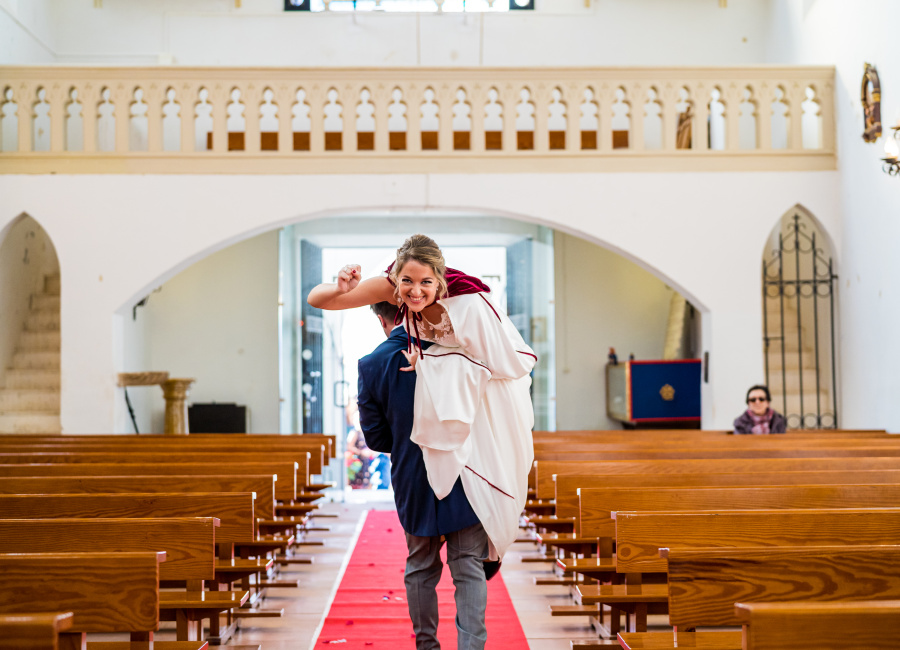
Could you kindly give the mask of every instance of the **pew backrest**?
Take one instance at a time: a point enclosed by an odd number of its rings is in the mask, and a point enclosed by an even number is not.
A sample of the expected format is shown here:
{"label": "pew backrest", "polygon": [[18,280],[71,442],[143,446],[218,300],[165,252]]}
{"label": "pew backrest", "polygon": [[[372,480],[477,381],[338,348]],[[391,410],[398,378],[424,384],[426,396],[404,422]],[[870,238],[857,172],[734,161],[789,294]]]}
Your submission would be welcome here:
{"label": "pew backrest", "polygon": [[745,458],[710,459],[598,461],[585,460],[579,461],[534,461],[537,499],[551,499],[555,497],[554,475],[596,474],[670,474],[725,473],[800,471],[857,471],[891,469],[900,469],[900,457],[869,457],[823,458],[796,459],[788,458],[759,459]]}
{"label": "pew backrest", "polygon": [[166,562],[160,566],[159,577],[166,580],[213,580],[215,576],[215,530],[219,523],[215,518],[196,518],[114,519],[0,519],[0,553],[79,553],[98,552],[117,553],[166,551]]}
{"label": "pew backrest", "polygon": [[675,548],[662,551],[668,558],[669,609],[670,625],[683,627],[740,625],[740,621],[736,615],[734,603],[759,601],[770,602],[801,600],[809,601],[834,600],[850,601],[900,599],[900,546],[859,546],[748,548],[717,548],[707,549]]}
{"label": "pew backrest", "polygon": [[51,519],[88,518],[120,519],[125,518],[214,517],[220,520],[220,525],[216,532],[216,543],[244,543],[256,540],[257,524],[254,512],[254,493],[232,493],[112,494],[74,494],[0,495],[0,519]]}
{"label": "pew backrest", "polygon": [[68,611],[73,612],[72,631],[93,633],[153,631],[159,625],[159,562],[165,559],[165,553],[133,553],[0,554],[0,614]]}
{"label": "pew backrest", "polygon": [[274,517],[274,475],[257,475],[171,476],[145,475],[147,476],[85,477],[0,477],[0,494],[59,494],[146,493],[151,494],[189,492],[254,492],[256,496],[256,513],[258,517]]}
{"label": "pew backrest", "polygon": [[891,483],[900,484],[900,469],[892,470],[834,471],[809,471],[677,474],[575,475],[555,475],[556,516],[570,518],[579,516],[578,488],[604,488],[687,487],[807,485],[826,484],[880,484]]}
{"label": "pew backrest", "polygon": [[103,476],[140,476],[144,475],[177,476],[254,475],[270,474],[276,477],[274,489],[276,500],[289,501],[296,497],[297,486],[306,483],[306,478],[297,463],[292,461],[269,461],[261,463],[219,463],[214,465],[205,463],[77,463],[21,464],[0,464],[0,477]]}
{"label": "pew backrest", "polygon": [[616,512],[617,570],[621,572],[667,572],[668,560],[659,555],[659,548],[750,547],[879,545],[894,545],[900,538],[900,508],[861,508],[849,509],[765,510],[686,512]]}

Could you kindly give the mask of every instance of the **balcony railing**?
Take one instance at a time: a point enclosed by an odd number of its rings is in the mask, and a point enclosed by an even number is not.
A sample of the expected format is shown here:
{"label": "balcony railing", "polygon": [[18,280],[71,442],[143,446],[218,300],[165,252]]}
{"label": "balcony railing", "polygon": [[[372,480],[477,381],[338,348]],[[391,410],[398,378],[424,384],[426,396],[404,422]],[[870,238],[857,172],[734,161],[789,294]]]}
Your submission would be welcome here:
{"label": "balcony railing", "polygon": [[834,142],[833,67],[765,67],[721,68],[397,68],[389,69],[0,67],[0,173],[330,173],[684,171],[826,170],[836,168]]}

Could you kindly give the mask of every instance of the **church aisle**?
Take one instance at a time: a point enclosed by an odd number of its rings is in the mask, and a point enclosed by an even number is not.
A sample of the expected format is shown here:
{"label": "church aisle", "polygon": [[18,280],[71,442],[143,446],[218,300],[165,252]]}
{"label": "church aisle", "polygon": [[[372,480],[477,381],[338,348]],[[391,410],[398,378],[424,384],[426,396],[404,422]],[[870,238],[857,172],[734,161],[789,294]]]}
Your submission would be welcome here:
{"label": "church aisle", "polygon": [[[311,537],[324,540],[324,546],[302,547],[298,553],[314,557],[314,564],[289,567],[283,574],[284,578],[300,580],[301,588],[270,590],[263,607],[285,609],[284,617],[243,620],[242,627],[226,646],[256,643],[264,650],[351,648],[349,630],[346,620],[357,620],[351,613],[343,617],[343,625],[333,629],[326,627],[319,636],[320,642],[314,643],[318,628],[328,612],[332,596],[337,588],[342,565],[349,560],[362,517],[369,511],[393,510],[393,503],[323,503],[322,512],[338,514],[337,519],[321,519],[316,523],[329,527],[330,531],[313,533]],[[505,560],[501,573],[506,586],[527,644],[495,645],[489,640],[488,648],[518,650],[570,650],[570,640],[596,638],[583,619],[551,619],[548,607],[553,604],[565,604],[569,598],[566,587],[539,587],[534,585],[533,577],[546,570],[545,565],[521,563],[521,556],[533,553],[535,548],[531,544],[518,543],[513,545]],[[385,562],[397,564],[398,588],[390,595],[404,598],[403,602],[397,601],[405,616],[406,608],[402,579],[403,557],[398,560],[386,557]],[[450,630],[454,638],[453,643],[444,642],[444,649],[455,649],[455,630],[450,620],[441,626],[441,638],[445,637],[445,628]],[[323,644],[323,640],[338,640],[346,637],[349,643]],[[452,587],[448,574],[446,599],[452,599]],[[397,523],[395,530],[401,536],[402,531]],[[391,648],[403,646],[391,643]],[[334,634],[340,628],[341,635]]]}

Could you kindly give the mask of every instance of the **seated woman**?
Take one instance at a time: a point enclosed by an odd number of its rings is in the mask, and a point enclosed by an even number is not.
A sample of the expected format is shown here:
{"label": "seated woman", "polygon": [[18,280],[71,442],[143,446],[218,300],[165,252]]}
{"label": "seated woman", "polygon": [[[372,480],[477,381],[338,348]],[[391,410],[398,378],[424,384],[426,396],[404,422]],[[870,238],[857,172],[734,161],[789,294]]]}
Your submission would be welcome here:
{"label": "seated woman", "polygon": [[784,416],[773,410],[770,406],[771,396],[767,386],[761,385],[754,385],[748,391],[746,399],[748,409],[733,421],[734,434],[774,434],[786,432],[786,420]]}

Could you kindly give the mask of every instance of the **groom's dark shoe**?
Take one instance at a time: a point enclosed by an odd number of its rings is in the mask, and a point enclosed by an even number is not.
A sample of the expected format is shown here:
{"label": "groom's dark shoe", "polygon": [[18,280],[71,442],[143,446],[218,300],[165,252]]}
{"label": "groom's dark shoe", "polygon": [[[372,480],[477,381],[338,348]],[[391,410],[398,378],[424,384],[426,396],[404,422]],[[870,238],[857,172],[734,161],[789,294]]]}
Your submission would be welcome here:
{"label": "groom's dark shoe", "polygon": [[484,561],[483,566],[486,580],[490,580],[499,572],[501,565],[501,561]]}

